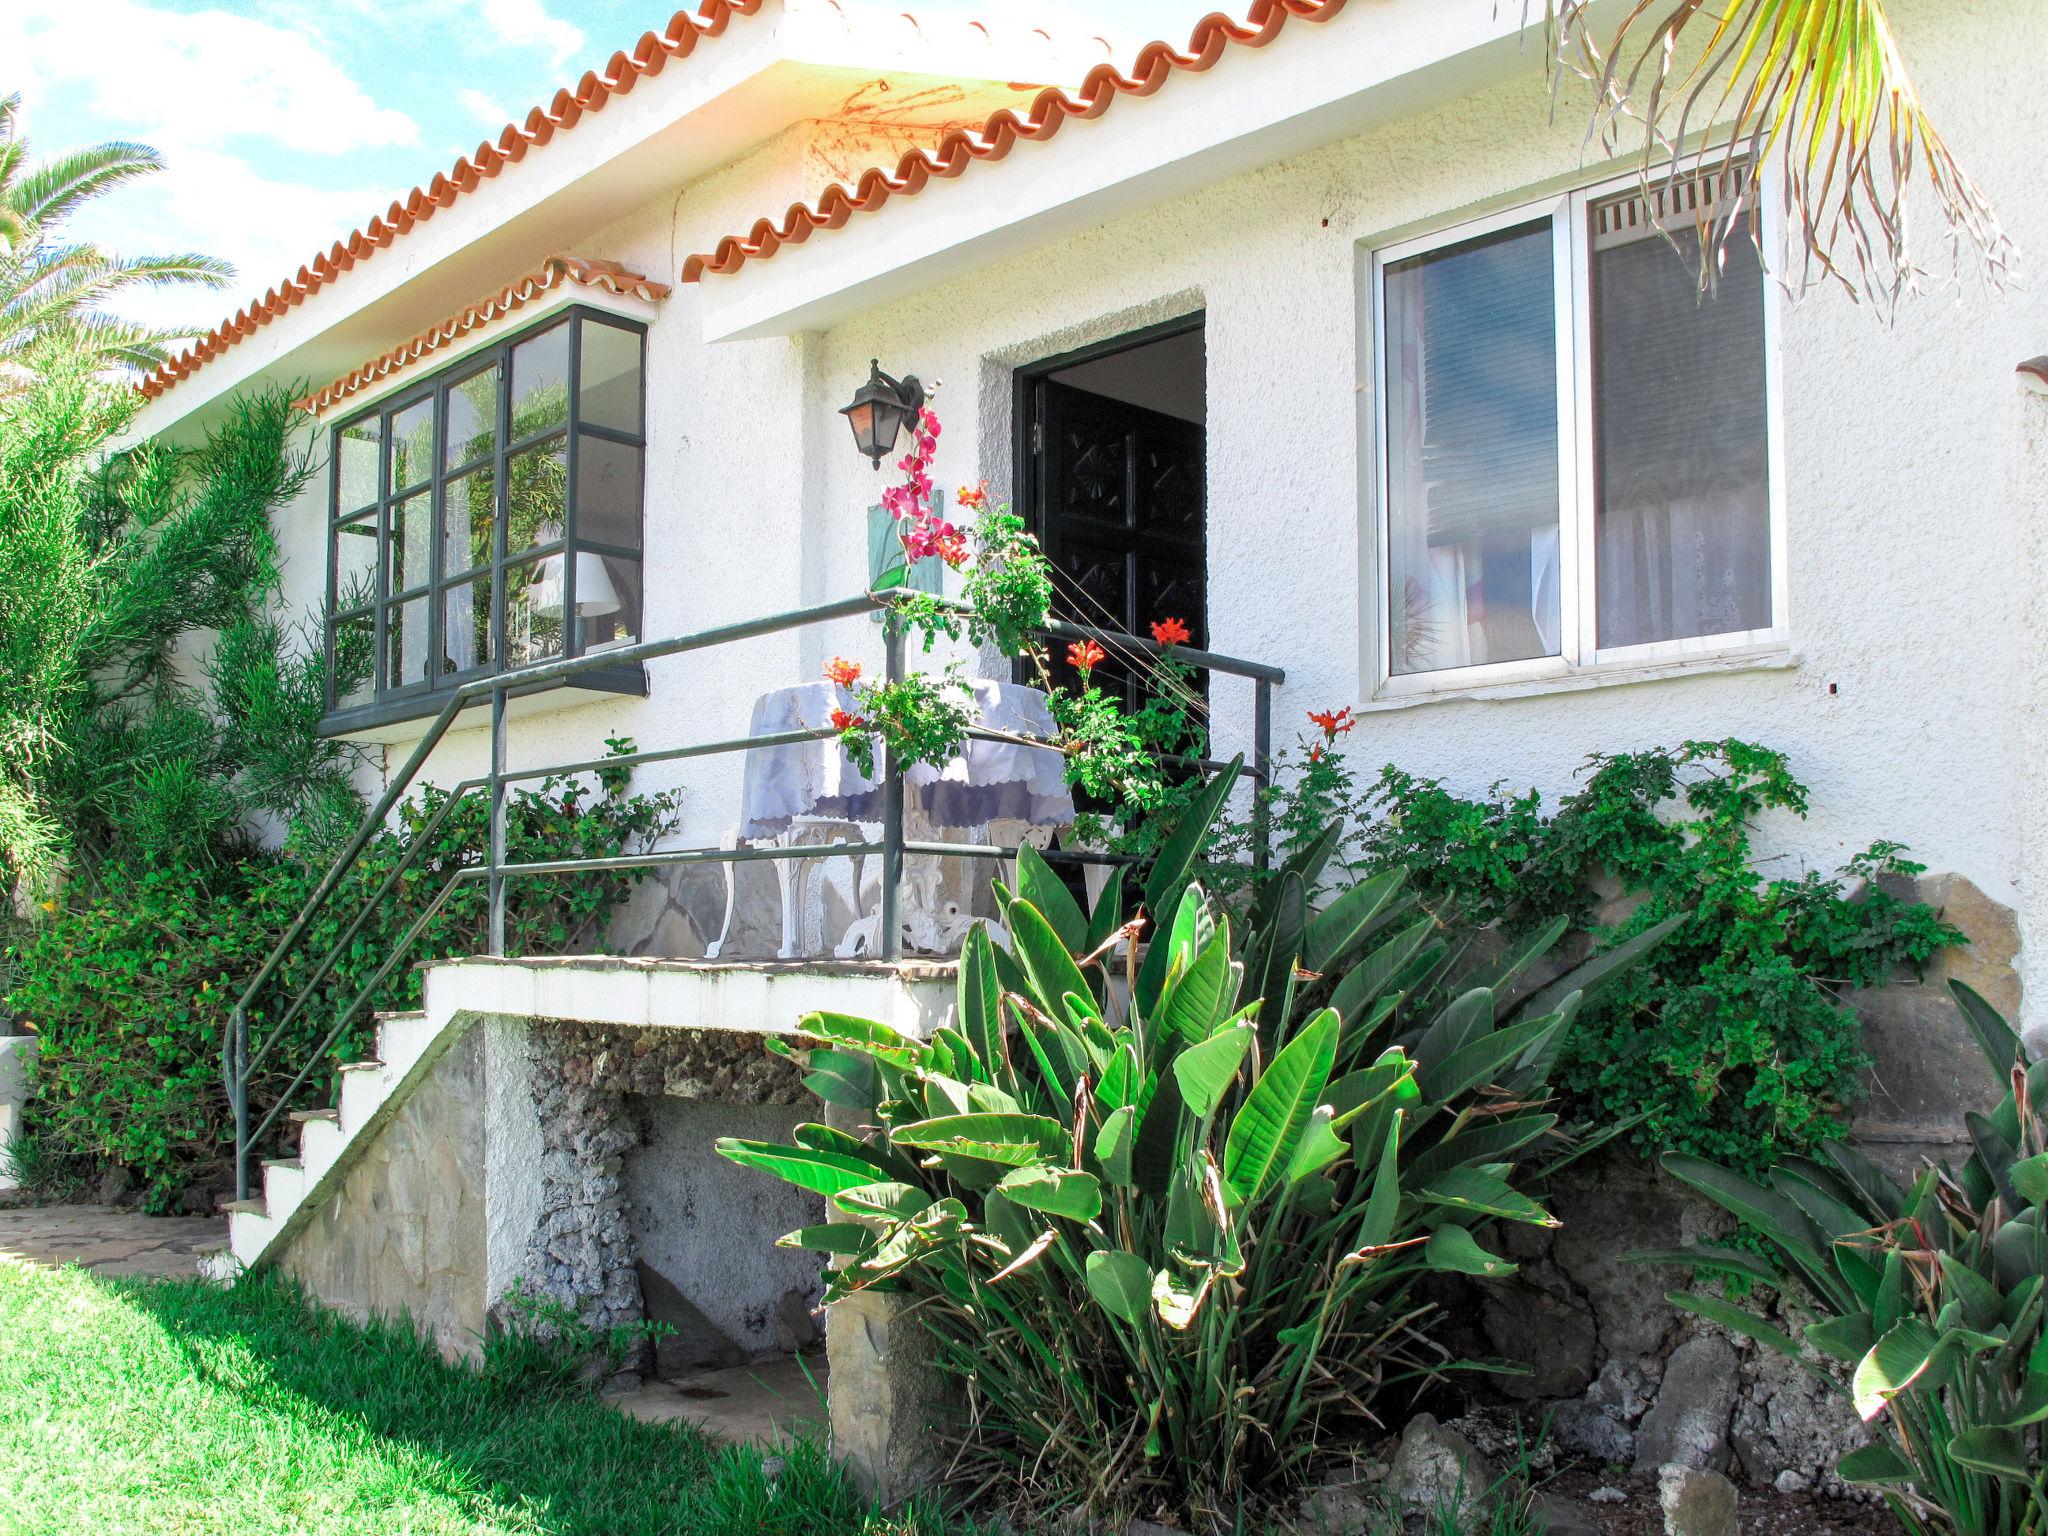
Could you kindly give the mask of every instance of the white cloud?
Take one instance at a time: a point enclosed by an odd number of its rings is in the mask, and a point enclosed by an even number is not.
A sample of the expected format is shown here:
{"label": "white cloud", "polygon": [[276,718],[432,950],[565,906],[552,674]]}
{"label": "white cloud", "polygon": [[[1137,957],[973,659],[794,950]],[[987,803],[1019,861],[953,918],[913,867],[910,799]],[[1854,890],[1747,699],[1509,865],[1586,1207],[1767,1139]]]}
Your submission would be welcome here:
{"label": "white cloud", "polygon": [[125,133],[139,133],[164,148],[214,146],[239,137],[257,137],[298,152],[332,155],[362,148],[413,144],[419,140],[418,124],[401,110],[382,106],[303,31],[220,10],[181,14],[152,9],[133,0],[11,0],[0,8],[0,57],[8,58],[15,85],[34,95],[83,92],[81,104]]}
{"label": "white cloud", "polygon": [[479,20],[503,47],[537,47],[548,52],[550,68],[560,68],[582,49],[586,40],[584,31],[573,23],[550,14],[543,0],[476,0],[475,7]]}
{"label": "white cloud", "polygon": [[513,115],[488,94],[475,88],[463,88],[457,94],[457,99],[463,108],[488,129],[495,131],[513,119]]}

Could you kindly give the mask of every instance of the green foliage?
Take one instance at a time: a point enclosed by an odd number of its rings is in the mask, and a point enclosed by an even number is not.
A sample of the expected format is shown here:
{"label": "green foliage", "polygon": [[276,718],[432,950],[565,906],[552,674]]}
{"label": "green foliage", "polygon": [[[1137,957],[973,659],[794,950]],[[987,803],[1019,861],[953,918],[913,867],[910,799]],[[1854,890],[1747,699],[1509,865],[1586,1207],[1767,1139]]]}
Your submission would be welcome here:
{"label": "green foliage", "polygon": [[1389,1405],[1444,1368],[1419,1285],[1432,1272],[1507,1274],[1513,1269],[1473,1239],[1494,1220],[1552,1224],[1514,1182],[1554,1152],[1555,1116],[1535,1112],[1555,1049],[1582,997],[1570,978],[1513,1011],[1485,986],[1433,1005],[1452,952],[1396,874],[1352,888],[1319,911],[1304,902],[1322,860],[1294,860],[1247,924],[1235,921],[1188,878],[1202,836],[1230,790],[1235,772],[1217,777],[1159,851],[1145,882],[1145,908],[1167,915],[1144,959],[1125,953],[1115,911],[1086,917],[1041,858],[1022,850],[1015,893],[996,887],[1012,946],[1001,952],[977,929],[962,955],[955,1022],[923,1044],[876,1022],[815,1013],[801,1021],[810,1087],[865,1130],[800,1127],[791,1146],[724,1139],[721,1154],[826,1196],[831,1217],[783,1242],[839,1255],[827,1301],[869,1288],[909,1291],[969,1393],[968,1476],[1005,1478],[1114,1516],[1159,1506],[1198,1521],[1218,1522],[1300,1477],[1320,1438]]}
{"label": "green foliage", "polygon": [[598,1330],[566,1303],[531,1289],[523,1277],[516,1278],[501,1298],[506,1309],[502,1324],[492,1329],[484,1339],[482,1367],[486,1375],[523,1394],[534,1392],[561,1394],[576,1388],[592,1389],[622,1369],[638,1352],[676,1334],[673,1324],[640,1319]]}
{"label": "green foliage", "polygon": [[895,681],[861,685],[858,695],[862,712],[841,724],[840,739],[863,774],[872,777],[875,772],[875,748],[878,741],[889,749],[899,772],[918,763],[939,764],[959,753],[974,722],[971,692],[960,676],[959,663],[952,663],[941,677],[915,672]]}
{"label": "green foliage", "polygon": [[2048,1521],[2048,1472],[2044,1472],[2042,1425],[2048,1422],[2048,1331],[2043,1328],[2048,1281],[2048,1116],[2048,1063],[2030,1062],[2012,1028],[1969,987],[1950,984],[2006,1096],[1991,1114],[1964,1116],[1975,1150],[1959,1173],[1929,1168],[1905,1191],[1846,1142],[1827,1140],[1821,1161],[1787,1160],[1762,1183],[1698,1158],[1668,1156],[1665,1168],[1733,1213],[1762,1240],[1769,1257],[1711,1246],[1637,1256],[1759,1279],[1816,1305],[1827,1315],[1801,1330],[1807,1345],[1850,1375],[1845,1387],[1835,1371],[1803,1358],[1795,1340],[1750,1313],[1711,1296],[1674,1292],[1671,1301],[1796,1359],[1830,1388],[1847,1394],[1875,1440],[1838,1464],[1843,1480],[1878,1487],[1906,1530],[2008,1536],[2039,1532]]}
{"label": "green foliage", "polygon": [[[252,850],[218,864],[113,859],[49,920],[21,937],[7,1005],[42,1037],[29,1118],[39,1155],[52,1170],[113,1161],[136,1170],[150,1208],[166,1208],[194,1180],[215,1179],[232,1148],[233,1126],[219,1056],[235,1000],[311,894],[325,863]],[[310,1000],[249,1086],[253,1116],[265,1114],[450,877],[481,862],[488,844],[488,797],[472,792],[448,807],[446,793],[428,785],[373,841],[286,966],[250,1028],[260,1042],[281,1019],[286,1002],[311,984]],[[576,778],[513,794],[508,809],[508,850],[512,859],[613,856],[647,846],[673,829],[675,795],[633,795],[626,770],[605,770],[596,789]],[[516,879],[508,892],[508,953],[585,953],[600,948],[607,919],[647,870]],[[488,938],[488,894],[484,881],[461,884],[371,999],[372,1009],[416,1008],[420,999],[419,961],[478,953]],[[311,971],[445,806],[422,855],[346,945],[333,969],[316,981]],[[300,1103],[331,1102],[333,1069],[362,1054],[370,1022],[368,1011],[327,1053]],[[614,755],[632,751],[631,741],[614,739]]]}
{"label": "green foliage", "polygon": [[1881,986],[1902,968],[1917,970],[1960,936],[1931,907],[1892,895],[1881,880],[1920,872],[1897,843],[1877,843],[1834,873],[1767,878],[1756,865],[1752,829],[1766,813],[1805,814],[1808,795],[1780,753],[1736,740],[1688,742],[1681,749],[1594,757],[1585,787],[1546,813],[1536,792],[1464,799],[1434,781],[1387,768],[1371,793],[1378,816],[1364,828],[1359,863],[1366,869],[1402,867],[1431,908],[1514,939],[1562,917],[1599,947],[1613,945],[1683,914],[1657,961],[1586,1012],[1564,1051],[1557,1078],[1592,1120],[1641,1117],[1630,1135],[1648,1153],[1674,1150],[1713,1158],[1755,1172],[1838,1133],[1864,1066],[1859,1024],[1840,998],[1849,989]]}

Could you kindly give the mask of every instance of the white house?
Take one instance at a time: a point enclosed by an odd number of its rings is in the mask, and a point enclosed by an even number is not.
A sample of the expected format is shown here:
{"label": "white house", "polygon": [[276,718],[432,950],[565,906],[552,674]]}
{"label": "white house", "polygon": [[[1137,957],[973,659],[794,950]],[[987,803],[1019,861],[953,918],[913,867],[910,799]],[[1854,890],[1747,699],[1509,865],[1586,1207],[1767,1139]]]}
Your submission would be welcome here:
{"label": "white house", "polygon": [[[381,670],[333,719],[397,770],[454,685],[562,655],[565,600],[577,652],[657,640],[859,593],[878,478],[836,414],[878,361],[941,388],[941,483],[990,482],[1114,628],[1181,616],[1210,649],[1285,669],[1271,707],[1281,745],[1315,708],[1357,707],[1350,752],[1480,789],[1496,781],[1564,791],[1588,753],[1735,735],[1783,748],[1815,792],[1812,816],[1767,829],[1788,864],[1830,868],[1881,836],[2017,914],[2019,985],[2032,1034],[2048,1031],[2048,741],[2043,741],[2048,411],[2014,369],[2048,347],[2048,316],[2034,290],[1965,285],[1906,299],[1889,322],[1827,287],[1793,299],[1738,256],[1709,300],[1655,230],[1631,161],[1594,159],[1571,86],[1554,111],[1540,33],[1513,0],[1259,0],[1249,21],[1111,60],[1100,41],[1046,38],[1005,7],[985,26],[819,0],[706,0],[365,225],[149,381],[139,432],[198,433],[238,389],[310,382],[310,430],[329,471],[278,520],[291,607],[315,613],[336,593]],[[757,693],[814,678],[830,655],[880,655],[875,627],[855,617],[620,669],[512,701],[507,754],[514,767],[591,758],[614,733],[655,749],[744,732]],[[2048,248],[2038,171],[2048,18],[2031,0],[1896,0],[1889,10],[1927,105],[2026,253]],[[740,1004],[615,968],[517,979],[480,965],[429,984],[433,1030],[469,1012],[660,1025],[732,1008],[758,1031],[795,1018],[770,975]],[[712,843],[737,820],[736,759],[645,769],[685,787],[686,841]],[[271,1254],[348,1173],[307,1164],[236,1247]],[[447,784],[489,768],[488,708],[478,706],[436,748],[422,776]],[[1251,745],[1252,684],[1216,679],[1217,749]],[[539,1197],[510,1197],[477,1220],[521,1243]],[[519,1263],[492,1246],[485,1301]],[[1784,241],[1767,187],[1762,241]]]}

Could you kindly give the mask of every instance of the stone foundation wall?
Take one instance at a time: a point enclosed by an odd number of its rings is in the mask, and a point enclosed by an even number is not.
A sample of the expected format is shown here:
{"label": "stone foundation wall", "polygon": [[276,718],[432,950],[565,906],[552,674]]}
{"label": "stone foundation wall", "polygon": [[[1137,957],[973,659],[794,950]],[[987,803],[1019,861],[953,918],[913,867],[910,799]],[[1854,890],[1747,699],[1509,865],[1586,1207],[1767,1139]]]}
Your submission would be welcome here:
{"label": "stone foundation wall", "polygon": [[391,1118],[378,1130],[332,1194],[288,1246],[281,1266],[324,1304],[357,1319],[408,1313],[450,1359],[473,1353],[479,1346],[486,1320],[484,1045],[482,1030],[470,1029],[454,1042]]}

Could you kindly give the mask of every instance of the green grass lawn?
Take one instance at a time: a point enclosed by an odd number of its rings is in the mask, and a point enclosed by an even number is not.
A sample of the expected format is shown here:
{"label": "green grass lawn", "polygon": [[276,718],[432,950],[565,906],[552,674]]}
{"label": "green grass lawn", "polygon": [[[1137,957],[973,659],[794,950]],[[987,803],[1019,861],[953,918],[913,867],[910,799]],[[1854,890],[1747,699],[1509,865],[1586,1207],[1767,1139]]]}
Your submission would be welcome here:
{"label": "green grass lawn", "polygon": [[431,1347],[397,1326],[358,1327],[310,1306],[287,1284],[255,1281],[225,1291],[199,1282],[128,1282],[0,1264],[0,1533],[286,1536],[471,1536],[540,1533],[814,1536],[937,1536],[954,1528],[923,1514],[886,1519],[860,1498],[816,1446],[795,1446],[770,1487],[759,1450],[716,1446],[687,1429],[637,1424],[539,1370],[449,1368]]}

